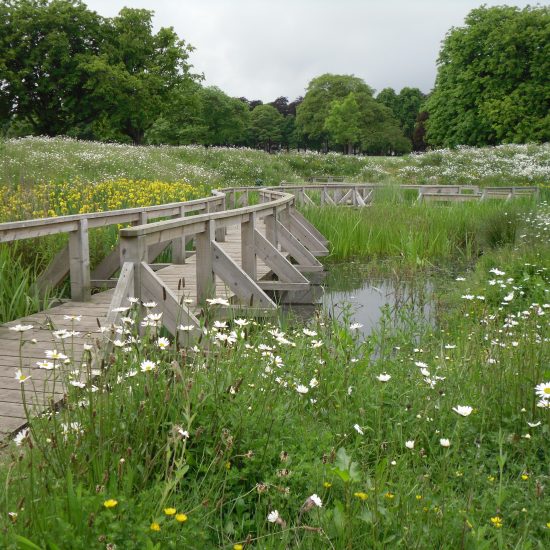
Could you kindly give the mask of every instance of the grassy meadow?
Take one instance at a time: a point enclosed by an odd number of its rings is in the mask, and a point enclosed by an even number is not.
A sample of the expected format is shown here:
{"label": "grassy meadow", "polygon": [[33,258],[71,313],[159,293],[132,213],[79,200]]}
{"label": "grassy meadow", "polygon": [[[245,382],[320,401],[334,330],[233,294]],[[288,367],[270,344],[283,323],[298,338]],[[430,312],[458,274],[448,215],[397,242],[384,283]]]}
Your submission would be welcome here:
{"label": "grassy meadow", "polygon": [[[306,322],[270,321],[237,318],[204,326],[196,347],[171,338],[159,327],[151,304],[147,325],[141,329],[136,305],[123,316],[108,367],[91,373],[89,355],[72,362],[70,334],[41,364],[66,395],[63,406],[32,420],[0,453],[0,547],[10,549],[306,549],[421,548],[542,549],[550,546],[550,345],[550,207],[543,189],[543,200],[430,205],[401,201],[391,192],[365,210],[307,208],[305,213],[331,241],[330,261],[364,257],[375,270],[384,269],[419,278],[438,270],[446,283],[438,298],[434,325],[425,320],[412,305],[387,314],[374,332],[366,337],[347,314],[337,318],[320,313]],[[343,174],[360,181],[477,183],[496,184],[549,185],[549,146],[506,146],[484,150],[464,149],[403,158],[359,158],[312,154],[268,155],[255,151],[194,148],[141,148],[36,138],[1,143],[2,219],[17,219],[25,207],[50,214],[130,205],[130,192],[152,202],[190,198],[215,186],[270,183],[324,173]],[[32,307],[33,254],[29,246],[0,247],[2,283],[19,284],[12,267],[28,269],[29,285],[18,293]],[[23,367],[19,378],[23,396],[42,391]],[[40,250],[42,263],[60,243],[54,242]],[[78,383],[83,372],[94,377],[88,385]],[[105,247],[105,235],[98,234],[93,246]],[[13,210],[5,206],[25,192]],[[379,180],[365,176],[377,166]],[[13,294],[6,291],[0,298],[7,302]]]}

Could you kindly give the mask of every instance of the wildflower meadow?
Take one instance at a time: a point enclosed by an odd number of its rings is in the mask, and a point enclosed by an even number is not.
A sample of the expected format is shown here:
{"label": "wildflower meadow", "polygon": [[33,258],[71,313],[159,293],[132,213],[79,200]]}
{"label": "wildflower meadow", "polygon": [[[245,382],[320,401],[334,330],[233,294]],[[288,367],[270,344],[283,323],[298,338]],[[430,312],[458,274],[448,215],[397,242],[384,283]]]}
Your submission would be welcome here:
{"label": "wildflower meadow", "polygon": [[[132,301],[111,336],[113,354],[101,366],[92,362],[91,343],[99,334],[92,330],[82,358],[76,362],[71,354],[72,331],[57,332],[55,346],[35,361],[48,375],[46,382],[35,382],[26,363],[13,373],[25,399],[54,385],[63,401],[34,418],[0,450],[0,546],[9,549],[160,549],[167,548],[280,549],[401,548],[544,549],[550,544],[549,460],[550,456],[550,208],[543,193],[541,202],[440,205],[417,205],[387,201],[363,210],[341,209],[342,213],[303,211],[331,240],[331,261],[363,257],[392,271],[421,278],[436,270],[441,281],[430,321],[405,303],[396,311],[385,310],[376,330],[366,335],[348,307],[341,313],[319,310],[305,322],[293,318],[251,319],[236,311],[227,321],[214,320],[224,300],[210,300],[200,330],[182,326],[176,340],[163,330],[157,304]],[[94,200],[109,207],[133,206],[147,200],[149,184],[153,201],[192,198],[219,180],[206,178],[202,189],[182,173],[158,176],[175,185],[127,183],[149,179],[146,173],[110,174],[107,167],[95,185],[81,174],[63,173],[58,193],[42,208],[60,213],[61,195],[69,212]],[[548,182],[547,146],[532,146],[536,178],[523,177],[523,183]],[[56,179],[40,171],[36,181],[20,167],[19,182],[6,182],[7,194],[25,181],[29,193],[47,193],[40,182]],[[460,151],[433,153],[445,158],[500,154],[496,147],[485,152]],[[189,148],[152,148],[150,155],[183,155]],[[25,346],[27,325],[8,323]],[[62,140],[37,140],[37,149],[63,145]],[[264,153],[254,176],[275,162]],[[227,163],[255,153],[227,151]],[[363,161],[334,156],[339,167]],[[316,171],[334,160],[318,156]],[[128,147],[117,158],[146,151]],[[70,158],[83,144],[69,141]],[[403,162],[399,159],[380,160],[380,167]],[[201,150],[197,155],[222,155],[220,150]],[[74,333],[79,331],[79,314],[71,318]],[[409,167],[424,162],[422,157],[409,157]],[[295,162],[309,162],[308,155],[294,155]],[[29,146],[23,140],[2,147]],[[62,154],[58,166],[71,166]],[[238,181],[252,185],[249,174]],[[422,178],[433,177],[432,165]]]}

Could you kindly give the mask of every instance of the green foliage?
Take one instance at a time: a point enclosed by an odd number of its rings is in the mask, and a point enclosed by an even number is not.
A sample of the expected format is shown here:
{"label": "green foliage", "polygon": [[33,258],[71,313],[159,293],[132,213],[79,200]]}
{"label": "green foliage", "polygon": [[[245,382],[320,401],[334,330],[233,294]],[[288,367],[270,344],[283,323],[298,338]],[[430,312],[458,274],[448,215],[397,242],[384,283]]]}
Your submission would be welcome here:
{"label": "green foliage", "polygon": [[252,110],[250,118],[249,131],[250,138],[255,146],[261,145],[265,151],[270,152],[272,145],[281,142],[283,138],[284,124],[284,119],[277,109],[270,105],[259,105]]}
{"label": "green foliage", "polygon": [[422,105],[427,97],[417,88],[404,87],[397,95],[392,88],[386,88],[381,91],[376,98],[377,101],[389,108],[398,122],[404,134],[408,139],[412,140],[416,122]]}
{"label": "green foliage", "polygon": [[67,134],[79,137],[140,143],[145,132],[159,115],[164,101],[173,86],[191,77],[187,60],[192,48],[179,39],[172,29],[162,28],[153,35],[151,11],[125,8],[114,19],[102,18],[78,0],[24,0],[20,2],[5,0],[0,7],[5,23],[0,30],[0,79],[5,83],[0,90],[0,115],[30,124],[36,134],[50,135]]}
{"label": "green foliage", "polygon": [[333,101],[328,115],[324,123],[324,127],[332,138],[334,142],[345,147],[345,152],[352,153],[355,145],[359,144],[361,136],[360,119],[361,112],[354,93],[352,92],[341,101],[335,100]]}
{"label": "green foliage", "polygon": [[296,123],[301,133],[313,142],[320,143],[327,142],[328,134],[325,128],[325,121],[330,111],[331,105],[334,100],[342,100],[352,92],[360,92],[372,96],[373,90],[360,78],[350,75],[341,75],[325,74],[311,80],[307,88],[307,92],[302,103],[297,107]]}
{"label": "green foliage", "polygon": [[355,257],[365,258],[380,269],[380,260],[385,262],[387,270],[397,266],[403,269],[413,271],[436,265],[475,261],[478,257],[494,248],[514,243],[521,216],[532,207],[532,202],[518,200],[512,204],[499,201],[477,202],[446,205],[420,204],[405,202],[400,191],[391,187],[376,191],[373,208],[352,210],[335,207],[306,207],[305,214],[329,241],[331,246],[330,261],[340,261]]}
{"label": "green foliage", "polygon": [[26,263],[16,246],[1,244],[0,249],[0,324],[32,314],[48,307],[53,297],[51,292],[47,292],[45,296],[41,296],[34,284],[37,270],[35,265]]}
{"label": "green foliage", "polygon": [[298,130],[310,140],[324,143],[327,150],[330,142],[342,146],[345,152],[351,153],[357,150],[369,154],[405,153],[410,151],[410,142],[403,135],[390,110],[372,97],[372,90],[358,77],[326,74],[311,81],[304,100],[298,108],[296,121]]}
{"label": "green foliage", "polygon": [[483,6],[470,12],[465,21],[465,26],[451,29],[444,40],[438,62],[438,71],[434,91],[426,103],[430,115],[427,125],[427,140],[434,145],[455,146],[460,144],[479,145],[506,143],[544,142],[550,140],[550,116],[548,112],[548,95],[550,68],[550,9],[546,6],[520,8],[504,6],[490,8]]}

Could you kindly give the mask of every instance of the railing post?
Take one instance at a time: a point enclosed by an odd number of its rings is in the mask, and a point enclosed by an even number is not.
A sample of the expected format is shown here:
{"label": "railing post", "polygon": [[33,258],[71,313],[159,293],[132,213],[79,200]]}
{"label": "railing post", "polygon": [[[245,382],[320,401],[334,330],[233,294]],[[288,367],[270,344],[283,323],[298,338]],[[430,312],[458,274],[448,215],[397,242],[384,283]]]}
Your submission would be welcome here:
{"label": "railing post", "polygon": [[[181,236],[175,239],[173,239],[171,244],[172,248],[172,263],[177,264],[184,264],[186,261],[186,240],[184,230],[184,226],[182,229]],[[185,207],[180,205],[178,217],[181,218],[185,217]]]}
{"label": "railing post", "polygon": [[[216,229],[215,234],[215,240],[218,242],[225,242],[226,230],[225,226],[220,228]],[[221,204],[216,207],[216,211],[225,211],[226,209],[226,199],[225,194],[221,199]]]}
{"label": "railing post", "polygon": [[88,301],[91,295],[90,288],[90,269],[89,250],[88,221],[86,218],[78,219],[78,230],[70,232],[69,239],[69,262],[70,274],[71,296],[72,300],[79,301]]}
{"label": "railing post", "polygon": [[257,265],[255,247],[254,234],[256,227],[256,214],[252,211],[249,215],[248,221],[241,223],[241,262],[242,268],[255,282],[257,279]]}
{"label": "railing post", "polygon": [[146,237],[142,236],[134,236],[130,237],[120,236],[120,263],[122,266],[126,262],[131,262],[134,266],[134,293],[135,297],[142,298],[141,273],[141,262],[147,262],[148,253],[147,251],[148,247],[146,243]]}
{"label": "railing post", "polygon": [[205,222],[205,231],[195,234],[196,264],[196,276],[197,298],[197,304],[208,298],[213,297],[215,293],[215,275],[213,269],[213,258],[212,243],[215,239],[215,220],[210,220]]}
{"label": "railing post", "polygon": [[264,218],[266,229],[266,237],[269,242],[276,248],[278,247],[277,230],[277,223],[276,225],[277,217],[277,212],[275,207],[272,213]]}

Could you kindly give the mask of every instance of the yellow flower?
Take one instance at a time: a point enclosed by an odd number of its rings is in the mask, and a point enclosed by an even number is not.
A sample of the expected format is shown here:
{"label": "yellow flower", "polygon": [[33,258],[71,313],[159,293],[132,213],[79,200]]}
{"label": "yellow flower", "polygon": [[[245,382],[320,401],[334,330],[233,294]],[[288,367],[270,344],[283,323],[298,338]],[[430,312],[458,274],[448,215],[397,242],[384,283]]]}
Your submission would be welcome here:
{"label": "yellow flower", "polygon": [[389,492],[388,491],[385,495],[385,497],[389,499],[392,499],[396,496],[393,493]]}
{"label": "yellow flower", "polygon": [[487,480],[490,482],[494,482],[495,478],[494,476],[490,475],[487,478]]}
{"label": "yellow flower", "polygon": [[547,522],[546,526],[549,530],[550,528],[550,520],[549,522]]}
{"label": "yellow flower", "polygon": [[233,549],[234,550],[243,550],[243,548],[244,548],[242,544],[234,544]]}
{"label": "yellow flower", "polygon": [[415,500],[422,500],[423,496],[419,494],[417,494],[415,498],[417,499]]}
{"label": "yellow flower", "polygon": [[117,506],[118,502],[118,501],[113,499],[109,499],[105,501],[104,500],[103,506],[106,508],[112,508]]}
{"label": "yellow flower", "polygon": [[176,508],[166,508],[165,507],[164,512],[167,516],[172,516],[176,514]]}
{"label": "yellow flower", "polygon": [[368,496],[366,493],[362,492],[356,492],[355,491],[354,496],[360,499],[361,500],[365,500],[369,497]]}
{"label": "yellow flower", "polygon": [[523,480],[527,480],[529,479],[529,475],[525,473],[521,475],[521,479]]}
{"label": "yellow flower", "polygon": [[332,483],[328,482],[325,481],[323,484],[324,487],[326,488],[330,488],[332,485]]}
{"label": "yellow flower", "polygon": [[153,522],[152,524],[151,522],[150,528],[152,531],[156,531],[156,532],[160,531],[160,526],[157,522]]}
{"label": "yellow flower", "polygon": [[227,461],[225,464],[225,467],[228,471],[231,467],[231,462]]}
{"label": "yellow flower", "polygon": [[494,527],[497,528],[501,528],[503,524],[503,519],[498,516],[494,516],[496,517],[491,517],[490,520]]}
{"label": "yellow flower", "polygon": [[182,523],[186,521],[187,521],[188,517],[186,514],[180,513],[178,514],[176,514],[175,517],[176,521]]}

